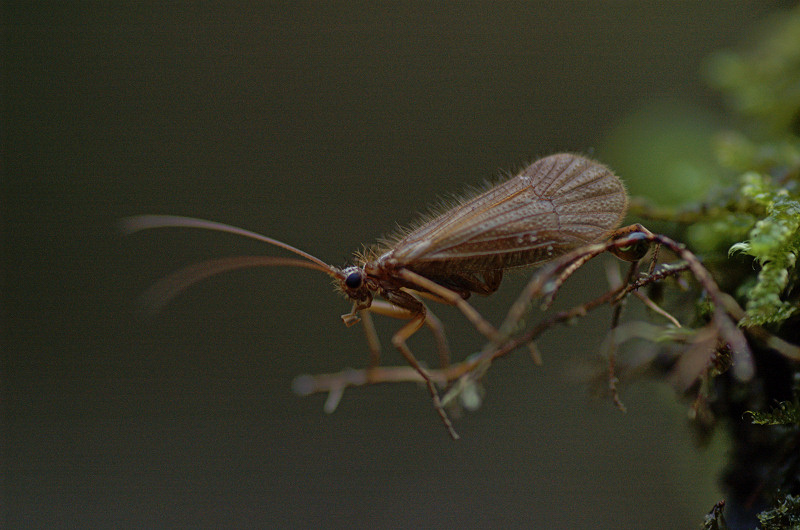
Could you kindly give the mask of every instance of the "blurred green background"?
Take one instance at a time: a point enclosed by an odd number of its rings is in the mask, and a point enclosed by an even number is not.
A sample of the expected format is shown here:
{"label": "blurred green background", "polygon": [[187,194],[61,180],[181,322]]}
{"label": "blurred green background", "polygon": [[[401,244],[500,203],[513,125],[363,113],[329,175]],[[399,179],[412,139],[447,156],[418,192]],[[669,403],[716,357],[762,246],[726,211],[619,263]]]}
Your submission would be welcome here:
{"label": "blurred green background", "polygon": [[[338,316],[350,309],[321,274],[291,269],[241,271],[200,283],[153,320],[138,316],[134,300],[156,279],[199,258],[279,251],[230,236],[186,230],[151,232],[123,239],[115,229],[119,217],[142,213],[190,215],[234,224],[287,241],[338,266],[348,262],[352,251],[409,221],[432,202],[546,154],[566,150],[591,154],[618,169],[634,193],[650,193],[671,203],[685,199],[687,192],[652,152],[637,161],[636,152],[679,139],[671,152],[704,159],[706,136],[719,122],[720,98],[701,84],[700,65],[709,52],[737,44],[755,21],[789,2],[569,2],[415,4],[327,3],[3,3],[2,228],[3,232],[2,505],[7,527],[394,527],[692,528],[721,496],[714,483],[724,440],[698,451],[687,426],[685,409],[665,385],[645,381],[623,389],[628,414],[589,396],[587,383],[574,370],[594,357],[608,327],[609,313],[594,315],[572,328],[556,328],[539,343],[546,363],[538,368],[521,352],[496,364],[488,375],[484,407],[455,421],[463,440],[449,440],[423,388],[411,384],[350,390],[333,416],[323,413],[324,396],[299,398],[290,391],[294,376],[364,366],[368,359],[361,329],[345,329]],[[440,308],[457,360],[480,347],[483,341],[458,313]],[[527,276],[511,275],[497,294],[474,304],[497,323]],[[575,277],[563,294],[563,306],[604,288],[600,263]],[[387,365],[403,363],[387,344],[396,322],[379,321]],[[430,337],[422,331],[410,345],[432,364]]]}

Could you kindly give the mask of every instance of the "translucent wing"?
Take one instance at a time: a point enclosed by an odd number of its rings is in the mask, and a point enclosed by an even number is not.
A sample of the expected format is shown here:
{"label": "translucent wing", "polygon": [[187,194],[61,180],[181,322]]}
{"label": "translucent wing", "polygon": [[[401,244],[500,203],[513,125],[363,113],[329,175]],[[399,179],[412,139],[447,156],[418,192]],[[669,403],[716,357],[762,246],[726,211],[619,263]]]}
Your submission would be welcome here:
{"label": "translucent wing", "polygon": [[574,248],[605,239],[622,222],[627,206],[627,197],[623,184],[608,168],[587,158],[571,154],[557,154],[536,161],[519,174],[431,220],[404,236],[380,260],[392,258],[400,265],[427,276],[439,277],[459,271],[479,272],[531,265],[552,259]]}

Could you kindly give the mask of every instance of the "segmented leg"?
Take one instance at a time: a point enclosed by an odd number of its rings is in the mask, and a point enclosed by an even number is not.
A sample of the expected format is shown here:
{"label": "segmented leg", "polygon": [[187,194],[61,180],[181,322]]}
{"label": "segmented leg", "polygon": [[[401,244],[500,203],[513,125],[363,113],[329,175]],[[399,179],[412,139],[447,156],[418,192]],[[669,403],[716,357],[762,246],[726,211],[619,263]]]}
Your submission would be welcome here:
{"label": "segmented leg", "polygon": [[[444,331],[444,327],[439,319],[428,308],[426,314],[426,318],[424,323],[431,331],[436,342],[438,355],[441,368],[446,368],[450,362],[450,351]],[[392,318],[407,320],[415,317],[415,314],[409,310],[383,301],[375,300],[369,310],[370,312]],[[374,328],[370,321],[371,330],[377,345],[377,351],[379,355],[380,348]],[[370,344],[371,351],[373,351],[371,339],[369,335],[367,339]],[[367,330],[368,335],[371,332]],[[366,318],[366,311],[364,315]]]}
{"label": "segmented leg", "polygon": [[457,307],[476,328],[482,334],[494,343],[498,345],[503,342],[503,337],[494,326],[490,323],[475,309],[457,293],[438,284],[427,278],[406,269],[400,269],[397,273],[402,279],[434,294],[439,297],[446,303]]}
{"label": "segmented leg", "polygon": [[423,324],[426,318],[424,313],[420,313],[413,319],[399,330],[395,334],[392,338],[392,343],[401,353],[409,364],[422,376],[425,381],[433,402],[434,407],[439,415],[450,435],[454,440],[459,438],[443,406],[433,381],[417,360],[406,344],[406,340],[416,332]]}

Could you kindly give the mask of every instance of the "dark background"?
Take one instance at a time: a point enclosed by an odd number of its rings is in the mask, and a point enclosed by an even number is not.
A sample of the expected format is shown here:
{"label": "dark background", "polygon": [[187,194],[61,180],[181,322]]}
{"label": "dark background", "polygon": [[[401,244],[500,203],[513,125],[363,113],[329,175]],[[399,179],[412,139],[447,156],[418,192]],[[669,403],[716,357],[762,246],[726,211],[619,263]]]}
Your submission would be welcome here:
{"label": "dark background", "polygon": [[[205,281],[149,320],[136,313],[135,298],[159,277],[197,259],[247,253],[279,254],[279,250],[231,236],[187,230],[157,231],[124,238],[115,229],[119,217],[142,213],[182,214],[230,223],[287,241],[338,266],[348,262],[350,253],[411,219],[432,202],[545,154],[568,149],[603,156],[602,146],[611,131],[640,106],[667,99],[718,111],[720,100],[699,81],[702,59],[716,49],[737,44],[756,20],[783,2],[572,2],[415,4],[303,3],[3,3],[2,215],[3,221],[2,507],[8,527],[304,526],[407,527],[693,527],[721,495],[713,482],[725,441],[698,451],[686,423],[686,409],[663,383],[643,382],[623,389],[628,415],[588,395],[588,385],[573,369],[595,356],[608,324],[608,313],[550,332],[540,344],[546,364],[538,368],[522,352],[495,364],[487,380],[484,407],[455,421],[463,440],[449,440],[422,388],[412,384],[349,390],[334,415],[323,413],[324,396],[300,398],[290,392],[294,376],[366,365],[363,333],[340,324],[349,304],[332,292],[329,280],[312,271],[287,269],[241,271]],[[439,308],[458,360],[484,342],[458,313]],[[497,322],[526,277],[509,277],[498,294],[475,305]],[[565,305],[604,287],[599,264],[578,275],[563,295]],[[379,321],[387,365],[403,362],[387,345],[396,322]],[[410,342],[421,358],[432,362],[430,337],[423,331]],[[653,176],[652,187],[670,185]]]}

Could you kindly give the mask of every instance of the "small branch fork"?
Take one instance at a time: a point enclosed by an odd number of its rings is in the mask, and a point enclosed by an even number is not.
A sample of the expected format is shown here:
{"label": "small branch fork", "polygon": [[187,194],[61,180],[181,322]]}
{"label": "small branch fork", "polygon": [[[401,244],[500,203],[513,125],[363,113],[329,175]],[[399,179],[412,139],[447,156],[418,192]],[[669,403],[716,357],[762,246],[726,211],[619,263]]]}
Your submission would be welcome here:
{"label": "small branch fork", "polygon": [[[728,350],[732,352],[734,375],[741,380],[750,380],[754,370],[750,349],[742,331],[736,324],[745,314],[732,297],[720,291],[716,283],[697,257],[682,245],[663,235],[650,233],[644,229],[628,236],[580,248],[552,262],[536,272],[510,309],[499,329],[503,341],[488,343],[481,351],[458,363],[450,364],[443,363],[441,368],[425,370],[431,381],[441,387],[450,387],[440,402],[446,406],[459,396],[463,390],[481,379],[493,362],[526,345],[536,354],[534,341],[552,327],[584,316],[591,311],[606,304],[614,307],[611,325],[612,335],[619,322],[623,303],[632,292],[648,306],[667,317],[673,325],[678,321],[637,290],[643,287],[689,271],[703,288],[712,308],[711,320],[690,349],[704,350],[701,370],[693,372],[691,383],[700,378],[714,365],[717,351]],[[587,261],[607,251],[626,248],[643,240],[655,246],[648,272],[638,276],[638,262],[632,263],[625,282],[615,286],[599,297],[551,315],[524,332],[521,323],[533,300],[544,299],[543,310],[549,308],[562,284]],[[380,367],[374,364],[366,369],[348,369],[335,373],[298,376],[292,385],[297,394],[329,393],[324,410],[332,413],[346,388],[384,383],[425,382],[419,371],[411,366]],[[761,328],[747,328],[751,335],[791,358],[800,358],[800,348],[777,339]],[[613,343],[609,351],[609,388],[616,404],[624,409],[617,395]],[[668,247],[681,261],[656,267],[656,258],[660,246]],[[441,329],[437,320],[432,329]]]}

